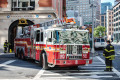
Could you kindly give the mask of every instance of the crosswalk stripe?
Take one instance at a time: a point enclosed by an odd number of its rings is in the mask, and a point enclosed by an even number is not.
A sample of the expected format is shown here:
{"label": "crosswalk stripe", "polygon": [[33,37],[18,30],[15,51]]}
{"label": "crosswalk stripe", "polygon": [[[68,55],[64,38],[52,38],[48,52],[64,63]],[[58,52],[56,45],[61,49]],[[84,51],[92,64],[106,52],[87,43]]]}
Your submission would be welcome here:
{"label": "crosswalk stripe", "polygon": [[48,70],[44,72],[52,72],[63,71],[67,71],[65,72],[69,71],[67,72],[72,71],[96,71],[97,72],[102,71],[103,72],[105,70]]}
{"label": "crosswalk stripe", "polygon": [[97,66],[95,67],[106,66],[104,65],[85,65],[88,66]]}
{"label": "crosswalk stripe", "polygon": [[70,75],[90,75],[103,74],[115,74],[112,72],[91,72],[89,73],[65,73],[59,74],[61,73],[56,73],[48,74],[50,73],[42,74],[43,75],[50,75],[51,76],[52,75],[57,76],[55,75],[60,75],[64,76],[67,75],[65,76]]}
{"label": "crosswalk stripe", "polygon": [[105,64],[101,62],[93,62],[92,65],[93,63],[98,64]]}
{"label": "crosswalk stripe", "polygon": [[91,68],[95,69],[100,68],[107,68],[103,66],[99,67],[95,67],[89,66],[85,66],[83,67],[79,67],[82,68]]}
{"label": "crosswalk stripe", "polygon": [[94,79],[105,78],[110,78],[114,76],[61,76],[63,77],[60,76],[58,77],[46,77],[50,79],[50,78],[55,79],[75,79],[73,78],[79,79],[77,78],[82,79],[80,78],[89,79],[87,78],[92,79],[90,78]]}
{"label": "crosswalk stripe", "polygon": [[16,61],[17,60],[10,60],[5,62],[1,64],[0,65],[1,66],[5,66],[12,63]]}
{"label": "crosswalk stripe", "polygon": [[[57,69],[59,70],[55,69],[57,70],[51,70],[43,71],[45,72],[40,75],[40,79],[44,78],[45,79],[49,79],[47,80],[52,79],[54,80],[55,78],[55,80],[58,79],[56,80],[61,79],[59,80],[64,79],[85,79],[83,80],[88,79],[94,79],[109,78],[113,78],[111,77],[115,76],[115,72],[105,72],[104,70],[106,67],[105,63],[104,63],[100,60],[96,57],[95,56],[96,59],[97,60],[92,63],[94,64],[89,64],[84,66],[80,66],[79,65],[78,70],[66,70],[67,68],[65,70],[61,69],[63,70]],[[99,62],[97,61],[99,60]]]}
{"label": "crosswalk stripe", "polygon": [[42,76],[45,71],[46,70],[44,70],[42,68],[34,78],[34,80],[38,80],[41,76],[41,74]]}
{"label": "crosswalk stripe", "polygon": [[[120,72],[118,71],[113,67],[113,71],[119,76],[120,79]],[[99,57],[97,57],[101,62],[105,63],[105,61]]]}

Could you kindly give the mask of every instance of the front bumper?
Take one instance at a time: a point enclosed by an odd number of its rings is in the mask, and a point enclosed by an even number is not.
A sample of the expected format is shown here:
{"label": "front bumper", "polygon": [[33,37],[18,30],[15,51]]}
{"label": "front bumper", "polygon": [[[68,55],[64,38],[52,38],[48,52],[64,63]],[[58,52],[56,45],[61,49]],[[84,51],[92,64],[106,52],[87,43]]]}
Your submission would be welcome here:
{"label": "front bumper", "polygon": [[81,65],[92,64],[92,59],[83,59],[79,60],[54,60],[54,65],[61,66],[77,66]]}

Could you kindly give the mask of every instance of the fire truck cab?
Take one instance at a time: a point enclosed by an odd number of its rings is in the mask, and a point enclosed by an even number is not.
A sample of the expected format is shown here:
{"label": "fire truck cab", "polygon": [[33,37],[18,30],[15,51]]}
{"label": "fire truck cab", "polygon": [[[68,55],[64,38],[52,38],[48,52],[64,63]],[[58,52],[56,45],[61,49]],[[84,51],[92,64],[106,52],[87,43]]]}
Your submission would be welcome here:
{"label": "fire truck cab", "polygon": [[34,25],[24,27],[23,29],[17,31],[17,36],[14,41],[14,48],[15,56],[21,59],[25,59],[29,58],[33,59],[37,61],[39,61],[39,65],[43,67],[43,69],[49,69],[49,67],[53,67],[57,66],[62,67],[74,67],[82,65],[90,64],[92,63],[92,59],[90,57],[90,51],[89,36],[89,32],[86,30],[81,30],[77,28],[74,28],[73,25],[56,24],[55,21],[48,21],[50,22],[46,22]]}

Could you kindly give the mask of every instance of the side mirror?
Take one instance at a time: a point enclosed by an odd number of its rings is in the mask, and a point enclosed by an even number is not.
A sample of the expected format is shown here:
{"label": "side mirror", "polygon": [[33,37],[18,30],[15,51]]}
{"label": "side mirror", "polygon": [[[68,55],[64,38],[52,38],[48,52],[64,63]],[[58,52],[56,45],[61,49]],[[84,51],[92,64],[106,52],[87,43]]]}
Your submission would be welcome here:
{"label": "side mirror", "polygon": [[23,37],[25,35],[21,34],[20,33],[20,37]]}

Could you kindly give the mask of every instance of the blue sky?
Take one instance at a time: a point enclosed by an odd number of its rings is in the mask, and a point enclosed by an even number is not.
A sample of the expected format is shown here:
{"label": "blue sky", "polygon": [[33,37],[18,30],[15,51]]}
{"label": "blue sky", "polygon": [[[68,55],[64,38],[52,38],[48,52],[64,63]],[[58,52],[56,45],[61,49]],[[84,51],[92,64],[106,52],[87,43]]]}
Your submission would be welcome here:
{"label": "blue sky", "polygon": [[101,0],[102,4],[104,2],[111,2],[113,6],[114,4],[114,0]]}

